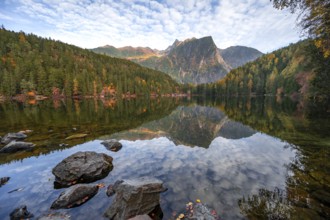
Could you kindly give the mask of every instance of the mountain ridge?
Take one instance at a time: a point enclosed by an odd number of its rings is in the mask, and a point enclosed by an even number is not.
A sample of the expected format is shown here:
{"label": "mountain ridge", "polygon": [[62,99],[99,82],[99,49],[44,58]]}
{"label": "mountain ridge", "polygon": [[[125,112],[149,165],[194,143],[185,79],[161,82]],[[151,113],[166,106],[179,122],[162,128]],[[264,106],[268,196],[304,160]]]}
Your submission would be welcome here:
{"label": "mountain ridge", "polygon": [[[151,49],[148,47],[131,47],[129,46],[118,48],[113,47],[111,50],[107,48],[99,47],[91,50],[97,53],[103,53],[107,55],[128,59],[141,65],[167,73],[169,75],[178,82],[183,83],[202,84],[216,81],[222,78],[232,69],[254,60],[263,54],[256,49],[243,46],[234,46],[223,49],[219,49],[213,40],[212,36],[206,36],[198,39],[194,37],[180,41],[177,39],[169,46],[164,50]],[[125,50],[127,54],[118,51]],[[115,52],[113,48],[117,50]]]}

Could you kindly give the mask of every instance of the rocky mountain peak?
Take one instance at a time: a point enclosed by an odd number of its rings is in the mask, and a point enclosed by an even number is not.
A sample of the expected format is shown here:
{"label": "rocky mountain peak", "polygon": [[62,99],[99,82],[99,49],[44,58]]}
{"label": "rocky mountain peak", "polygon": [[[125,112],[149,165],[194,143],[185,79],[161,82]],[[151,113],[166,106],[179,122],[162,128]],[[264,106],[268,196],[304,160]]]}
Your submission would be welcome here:
{"label": "rocky mountain peak", "polygon": [[114,48],[116,47],[106,44],[108,45],[101,46],[100,48]]}
{"label": "rocky mountain peak", "polygon": [[218,49],[211,35],[200,38],[191,38],[181,41],[177,39],[164,51],[153,50],[149,48],[143,48],[139,47],[135,48],[131,47],[117,48],[97,48],[93,51],[100,53],[105,53],[112,56],[129,59],[142,65],[147,67],[165,72],[179,82],[186,83],[192,83],[196,84],[213,82],[222,78],[232,69],[254,60],[263,54],[256,49],[240,46],[236,46],[223,49]]}

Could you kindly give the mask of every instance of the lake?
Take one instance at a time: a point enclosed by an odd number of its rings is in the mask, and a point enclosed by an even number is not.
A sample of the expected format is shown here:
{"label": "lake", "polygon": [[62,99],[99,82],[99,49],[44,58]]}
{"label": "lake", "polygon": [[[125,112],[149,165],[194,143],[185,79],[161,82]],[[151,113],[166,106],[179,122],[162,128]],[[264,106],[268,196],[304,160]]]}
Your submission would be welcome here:
{"label": "lake", "polygon": [[[10,176],[8,183],[0,187],[0,219],[9,219],[9,213],[16,207],[25,204],[35,217],[52,212],[49,207],[64,189],[54,189],[54,176],[51,171],[60,161],[78,151],[92,151],[105,153],[113,157],[114,168],[107,177],[95,182],[107,185],[121,179],[149,176],[159,178],[169,190],[161,194],[160,206],[164,214],[163,219],[174,219],[184,211],[187,203],[198,199],[215,211],[223,219],[330,219],[330,116],[328,107],[292,101],[288,98],[265,97],[243,98],[228,97],[211,100],[201,98],[183,99],[166,98],[161,99],[101,100],[47,100],[39,102],[32,101],[24,103],[10,102],[0,103],[0,137],[10,132],[17,132],[23,130],[32,130],[25,141],[34,142],[36,146],[33,151],[10,154],[0,154],[0,177]],[[105,211],[113,201],[113,197],[106,197],[106,188],[101,188],[96,196],[81,206],[58,211],[69,215],[74,219],[102,219]],[[124,147],[117,152],[108,151],[101,143],[103,139],[118,139]],[[86,138],[69,140],[64,139],[73,134],[87,134]]]}

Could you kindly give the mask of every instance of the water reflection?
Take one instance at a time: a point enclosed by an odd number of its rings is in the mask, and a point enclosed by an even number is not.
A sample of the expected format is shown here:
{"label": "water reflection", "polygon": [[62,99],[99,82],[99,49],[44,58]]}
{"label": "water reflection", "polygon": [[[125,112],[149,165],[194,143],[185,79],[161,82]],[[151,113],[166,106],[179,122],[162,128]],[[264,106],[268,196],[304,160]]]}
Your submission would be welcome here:
{"label": "water reflection", "polygon": [[[25,141],[36,143],[37,147],[31,152],[22,152],[15,154],[0,155],[0,164],[6,163],[15,160],[37,155],[48,153],[54,150],[61,149],[83,143],[89,140],[93,140],[102,135],[107,135],[139,126],[146,122],[162,118],[171,113],[178,105],[174,99],[153,100],[141,99],[139,100],[121,100],[116,102],[114,108],[109,108],[108,101],[111,103],[115,101],[95,100],[50,100],[39,102],[35,105],[30,105],[27,103],[10,102],[0,103],[0,117],[2,120],[0,124],[0,137],[10,132],[17,132],[23,130],[33,130]],[[75,134],[88,134],[86,138],[67,140],[65,138]]]}
{"label": "water reflection", "polygon": [[[170,99],[160,100],[134,100],[104,104],[96,100],[58,102],[55,109],[52,102],[42,102],[33,106],[14,103],[0,103],[0,115],[3,121],[0,127],[0,135],[8,132],[28,129],[35,130],[29,137],[28,141],[36,142],[39,146],[34,152],[0,156],[0,176],[11,176],[10,181],[0,188],[0,219],[8,219],[9,214],[16,205],[26,204],[31,212],[38,216],[49,212],[49,207],[62,191],[53,189],[54,177],[51,173],[51,169],[64,158],[78,151],[93,151],[106,153],[114,157],[114,169],[105,179],[98,181],[108,184],[120,179],[147,176],[159,177],[170,190],[161,195],[161,206],[164,213],[164,219],[171,219],[173,211],[182,212],[187,202],[199,199],[215,209],[223,219],[264,218],[272,217],[298,219],[308,218],[329,219],[330,189],[329,116],[324,114],[317,108],[300,108],[301,104],[285,99],[279,100],[269,97],[260,99],[201,100],[185,102]],[[106,197],[104,188],[95,197],[82,206],[64,211],[77,219],[102,219],[102,215],[113,199]],[[123,146],[119,152],[108,151],[101,143],[102,138],[119,138]],[[75,133],[88,133],[87,139],[66,141],[64,138]],[[68,143],[69,147],[65,149],[57,146],[63,142]],[[8,193],[16,188],[23,190]]]}
{"label": "water reflection", "polygon": [[[330,219],[330,164],[329,160],[330,156],[330,124],[329,103],[323,103],[299,102],[293,102],[287,99],[283,99],[280,104],[277,99],[260,97],[253,99],[235,99],[230,101],[221,101],[220,108],[232,119],[237,120],[258,130],[273,136],[278,137],[290,143],[292,148],[297,150],[296,157],[287,165],[288,171],[291,175],[286,178],[285,194],[282,194],[280,202],[277,210],[272,210],[275,212],[280,211],[281,215],[286,219]],[[266,218],[270,206],[274,206],[272,198],[276,197],[276,188],[270,190],[272,196],[269,200],[263,193],[249,194],[250,201],[246,202],[242,209],[243,213],[252,219],[257,218]],[[286,212],[283,214],[279,207],[285,207]],[[260,207],[256,201],[264,201]],[[262,189],[266,191],[270,189]]]}
{"label": "water reflection", "polygon": [[[150,140],[139,140],[133,141],[121,140],[123,147],[120,151],[115,153],[107,151],[99,141],[88,142],[76,147],[36,158],[31,158],[0,167],[0,174],[13,176],[12,181],[1,188],[0,200],[7,202],[1,206],[3,211],[0,218],[6,219],[8,212],[14,204],[31,204],[29,209],[35,213],[42,213],[48,210],[51,204],[61,191],[54,190],[52,184],[54,180],[51,170],[61,159],[75,152],[91,150],[111,154],[114,158],[114,168],[110,175],[99,182],[111,183],[119,179],[146,176],[152,176],[161,179],[169,189],[166,193],[162,194],[161,203],[164,214],[164,219],[169,219],[173,210],[177,210],[189,201],[200,199],[216,209],[222,217],[232,219],[242,218],[236,201],[244,194],[255,193],[262,187],[270,188],[285,185],[286,169],[283,165],[289,163],[290,158],[294,156],[294,151],[284,148],[285,143],[263,134],[257,133],[247,138],[235,140],[219,137],[214,139],[208,149],[198,147],[192,148],[181,145],[177,145],[166,137],[155,138]],[[66,211],[77,219],[99,218],[110,203],[103,189],[98,195],[83,206]],[[7,192],[14,188],[23,188],[24,190],[16,193],[8,194]]]}
{"label": "water reflection", "polygon": [[191,105],[189,106],[180,106],[168,116],[158,120],[143,124],[143,125],[137,128],[114,134],[109,137],[102,137],[105,138],[111,138],[135,140],[147,140],[156,137],[166,136],[177,145],[196,146],[208,148],[211,142],[217,137],[224,137],[228,139],[239,139],[253,135],[257,131],[255,131],[249,127],[237,122],[231,120],[219,109],[210,107],[195,105]]}

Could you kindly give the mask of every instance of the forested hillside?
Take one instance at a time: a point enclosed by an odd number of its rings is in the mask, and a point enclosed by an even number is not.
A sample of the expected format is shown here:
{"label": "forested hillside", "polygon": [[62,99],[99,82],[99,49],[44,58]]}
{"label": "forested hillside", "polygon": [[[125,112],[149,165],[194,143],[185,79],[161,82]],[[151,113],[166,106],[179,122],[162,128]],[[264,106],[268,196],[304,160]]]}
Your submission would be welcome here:
{"label": "forested hillside", "polygon": [[19,33],[8,31],[3,26],[0,30],[0,95],[11,96],[22,93],[32,95],[39,94],[48,96],[52,95],[57,96],[120,96],[127,93],[138,95],[145,95],[171,93],[176,91],[178,84],[172,80],[169,76],[158,71],[152,70],[126,60],[114,58],[99,54],[54,40],[42,38],[32,34]]}
{"label": "forested hillside", "polygon": [[330,78],[327,72],[329,69],[329,58],[325,58],[320,54],[311,41],[305,40],[265,55],[252,62],[237,68],[228,73],[225,78],[215,83],[206,84],[198,86],[195,93],[203,93],[209,95],[262,95],[266,94],[277,95],[296,95],[326,97],[330,92],[329,87],[325,85],[330,82]]}

